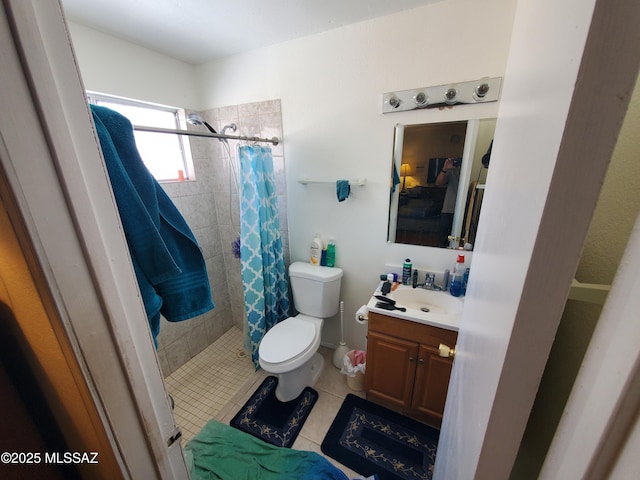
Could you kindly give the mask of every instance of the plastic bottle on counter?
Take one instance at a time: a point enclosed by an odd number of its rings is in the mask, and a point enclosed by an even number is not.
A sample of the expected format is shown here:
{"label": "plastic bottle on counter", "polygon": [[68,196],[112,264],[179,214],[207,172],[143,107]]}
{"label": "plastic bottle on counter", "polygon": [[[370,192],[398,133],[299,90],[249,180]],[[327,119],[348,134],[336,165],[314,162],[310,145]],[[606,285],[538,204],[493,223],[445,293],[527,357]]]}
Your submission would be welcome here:
{"label": "plastic bottle on counter", "polygon": [[402,277],[402,283],[403,285],[407,285],[411,282],[412,266],[411,260],[408,257],[403,264]]}
{"label": "plastic bottle on counter", "polygon": [[450,285],[450,271],[449,269],[445,269],[445,271],[443,273],[443,277],[442,286],[443,290],[448,290]]}
{"label": "plastic bottle on counter", "polygon": [[397,274],[395,273],[391,273],[389,274],[381,274],[380,276],[380,280],[385,281],[390,281],[388,282],[393,283],[397,282]]}
{"label": "plastic bottle on counter", "polygon": [[466,295],[467,285],[470,272],[470,268],[468,267],[466,268],[465,268],[463,276],[463,295]]}
{"label": "plastic bottle on counter", "polygon": [[329,240],[327,247],[326,258],[326,266],[329,267],[335,267],[336,249],[335,240],[332,236]]}
{"label": "plastic bottle on counter", "polygon": [[310,252],[310,261],[311,265],[320,266],[323,247],[323,243],[320,238],[319,234],[316,233],[311,243]]}
{"label": "plastic bottle on counter", "polygon": [[464,256],[459,254],[455,265],[452,274],[450,289],[451,295],[457,297],[461,296],[463,292],[463,286],[464,264],[465,259]]}

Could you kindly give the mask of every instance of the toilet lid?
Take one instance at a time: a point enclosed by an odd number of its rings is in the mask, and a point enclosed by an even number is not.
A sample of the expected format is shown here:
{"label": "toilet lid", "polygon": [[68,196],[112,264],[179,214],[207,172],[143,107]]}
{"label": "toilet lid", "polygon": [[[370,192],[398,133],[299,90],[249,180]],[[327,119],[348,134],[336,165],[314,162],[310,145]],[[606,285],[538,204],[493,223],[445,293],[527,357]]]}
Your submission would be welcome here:
{"label": "toilet lid", "polygon": [[316,333],[314,324],[306,320],[292,318],[288,318],[271,328],[260,343],[259,352],[259,356],[265,361],[269,363],[280,363],[294,358],[307,350],[313,342]]}

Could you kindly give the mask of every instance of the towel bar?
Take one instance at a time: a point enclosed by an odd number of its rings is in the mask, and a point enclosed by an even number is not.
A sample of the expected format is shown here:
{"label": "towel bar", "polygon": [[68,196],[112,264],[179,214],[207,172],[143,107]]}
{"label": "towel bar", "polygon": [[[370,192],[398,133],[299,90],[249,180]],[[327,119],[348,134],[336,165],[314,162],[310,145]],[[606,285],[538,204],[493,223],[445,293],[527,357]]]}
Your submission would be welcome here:
{"label": "towel bar", "polygon": [[[298,180],[299,183],[304,185],[313,184],[320,184],[335,185],[336,181],[327,181],[313,180],[306,178],[302,178]],[[349,186],[362,186],[366,185],[366,178],[359,179],[349,180]]]}

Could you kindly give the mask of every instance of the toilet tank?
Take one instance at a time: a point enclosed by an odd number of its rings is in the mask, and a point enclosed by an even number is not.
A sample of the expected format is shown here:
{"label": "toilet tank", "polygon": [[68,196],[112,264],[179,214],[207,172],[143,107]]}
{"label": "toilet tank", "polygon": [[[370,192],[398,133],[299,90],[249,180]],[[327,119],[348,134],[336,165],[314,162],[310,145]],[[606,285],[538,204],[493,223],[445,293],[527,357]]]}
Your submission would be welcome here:
{"label": "toilet tank", "polygon": [[293,262],[288,269],[295,307],[298,312],[318,318],[327,318],[336,314],[339,309],[340,289],[343,272],[340,268],[316,266],[303,262]]}

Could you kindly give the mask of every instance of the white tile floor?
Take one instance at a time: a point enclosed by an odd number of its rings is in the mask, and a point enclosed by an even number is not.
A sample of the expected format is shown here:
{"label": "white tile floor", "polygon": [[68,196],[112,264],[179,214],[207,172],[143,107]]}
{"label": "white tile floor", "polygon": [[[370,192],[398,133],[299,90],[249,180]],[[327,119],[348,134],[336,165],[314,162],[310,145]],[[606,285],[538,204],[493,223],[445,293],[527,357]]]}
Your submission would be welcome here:
{"label": "white tile floor", "polygon": [[242,347],[243,343],[242,332],[237,328],[232,328],[215,342],[178,369],[165,379],[167,390],[174,400],[174,416],[181,429],[184,440],[188,440],[198,433],[211,418],[217,418],[218,413],[227,405],[234,396],[255,373],[253,366],[249,358],[245,356]]}
{"label": "white tile floor", "polygon": [[[174,416],[183,433],[183,445],[190,439],[212,418],[228,424],[268,374],[261,370],[255,372],[249,359],[238,355],[242,350],[242,333],[238,328],[233,328],[213,344],[172,374],[166,379],[167,387],[175,402]],[[354,392],[347,386],[345,376],[333,366],[332,359],[333,351],[322,346],[319,351],[326,358],[323,373],[314,387],[319,392],[319,397],[293,446],[294,449],[314,451],[322,455],[320,446],[346,395],[351,392],[364,398],[364,392]],[[355,478],[358,474],[330,458],[326,457],[350,478]]]}

